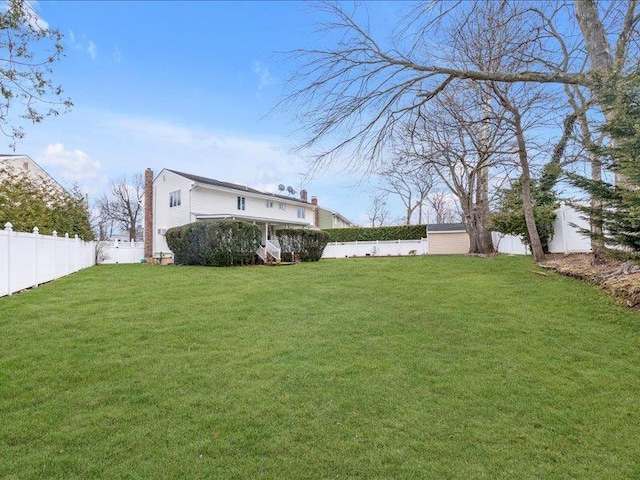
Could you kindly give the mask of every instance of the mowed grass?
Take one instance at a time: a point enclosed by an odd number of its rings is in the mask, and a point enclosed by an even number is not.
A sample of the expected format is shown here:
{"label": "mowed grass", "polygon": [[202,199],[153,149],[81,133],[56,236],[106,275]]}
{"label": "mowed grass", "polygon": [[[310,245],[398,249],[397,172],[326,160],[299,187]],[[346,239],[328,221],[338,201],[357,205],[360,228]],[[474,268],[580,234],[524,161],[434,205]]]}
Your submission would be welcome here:
{"label": "mowed grass", "polygon": [[504,257],[486,259],[459,257],[341,259],[278,267],[205,268],[122,265],[94,267],[20,295],[0,299],[0,477],[20,479],[170,478],[297,479],[315,478],[416,479],[623,479],[640,478],[640,315],[623,308],[597,289],[568,278],[535,275],[530,258]]}

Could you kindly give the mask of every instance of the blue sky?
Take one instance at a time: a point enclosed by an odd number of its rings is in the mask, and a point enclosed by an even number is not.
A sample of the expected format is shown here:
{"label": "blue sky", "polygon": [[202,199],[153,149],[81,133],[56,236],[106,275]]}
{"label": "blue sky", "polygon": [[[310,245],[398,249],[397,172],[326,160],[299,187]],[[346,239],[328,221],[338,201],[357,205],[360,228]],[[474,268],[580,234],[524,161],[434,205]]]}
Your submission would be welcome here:
{"label": "blue sky", "polygon": [[[298,140],[292,112],[272,111],[282,94],[286,79],[297,66],[276,53],[312,46],[319,40],[315,32],[321,13],[311,5],[297,2],[99,2],[47,1],[33,4],[40,17],[65,35],[66,57],[55,68],[55,77],[76,105],[70,112],[37,125],[27,125],[25,139],[19,143],[16,152],[29,155],[65,185],[77,180],[94,199],[116,178],[152,168],[156,173],[165,167],[272,191],[281,183],[307,189],[310,196],[317,196],[320,204],[365,225],[371,190],[368,182],[360,183],[361,176],[335,170],[302,182],[302,175],[308,171],[304,155],[290,153]],[[397,4],[381,3],[367,7],[372,18],[385,19],[398,8]]]}

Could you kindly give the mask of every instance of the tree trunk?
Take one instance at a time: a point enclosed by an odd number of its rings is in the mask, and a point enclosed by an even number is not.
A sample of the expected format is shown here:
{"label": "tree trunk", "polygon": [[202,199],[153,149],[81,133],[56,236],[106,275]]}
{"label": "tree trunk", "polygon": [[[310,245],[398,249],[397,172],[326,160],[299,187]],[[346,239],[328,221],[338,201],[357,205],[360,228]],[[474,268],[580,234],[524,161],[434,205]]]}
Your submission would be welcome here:
{"label": "tree trunk", "polygon": [[[600,17],[597,4],[595,0],[574,0],[577,21],[581,31],[592,71],[598,72],[604,76],[614,73],[614,60],[611,52],[611,48],[607,38],[605,29]],[[622,183],[625,180],[617,173],[614,174],[616,184]],[[611,120],[610,113],[605,111],[605,118],[609,123]],[[598,170],[598,176],[600,176],[599,160],[597,164]],[[592,174],[596,168],[592,166]],[[595,181],[597,177],[592,177]]]}
{"label": "tree trunk", "polygon": [[477,176],[476,195],[476,213],[478,229],[478,238],[482,253],[492,253],[495,251],[491,234],[487,227],[489,223],[490,214],[489,197],[489,169],[488,165],[490,148],[489,139],[491,126],[488,119],[492,116],[490,96],[485,94],[484,97],[483,107],[484,117],[482,121],[482,133],[481,144],[479,155],[479,167]]}
{"label": "tree trunk", "polygon": [[489,222],[490,213],[489,206],[489,197],[488,193],[489,175],[488,167],[481,168],[478,173],[477,182],[476,199],[475,212],[478,240],[480,253],[488,254],[495,252],[494,248],[491,233],[487,227]]}
{"label": "tree trunk", "polygon": [[535,221],[531,191],[531,179],[525,140],[520,117],[518,113],[514,114],[515,120],[515,130],[518,147],[518,154],[522,170],[522,178],[521,176],[523,205],[524,215],[535,263],[544,262],[545,256]]}
{"label": "tree trunk", "polygon": [[608,43],[604,26],[600,18],[597,4],[595,0],[574,0],[577,22],[580,28],[585,44],[585,46],[592,70],[599,71],[603,73],[611,71],[613,66],[613,60],[609,43]]}

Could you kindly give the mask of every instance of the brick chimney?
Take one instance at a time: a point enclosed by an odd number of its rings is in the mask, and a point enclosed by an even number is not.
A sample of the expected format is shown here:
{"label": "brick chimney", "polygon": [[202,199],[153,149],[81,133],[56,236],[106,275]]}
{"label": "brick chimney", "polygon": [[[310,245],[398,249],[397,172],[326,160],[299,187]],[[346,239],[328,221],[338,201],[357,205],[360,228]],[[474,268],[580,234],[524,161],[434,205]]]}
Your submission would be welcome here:
{"label": "brick chimney", "polygon": [[301,201],[306,202],[308,201],[307,190],[304,190],[304,189],[300,191],[300,197]]}
{"label": "brick chimney", "polygon": [[313,196],[311,198],[311,204],[315,206],[314,211],[314,223],[316,227],[319,227],[319,211],[317,197]]}
{"label": "brick chimney", "polygon": [[153,254],[153,176],[153,172],[150,168],[146,168],[144,176],[144,256],[149,262],[152,258]]}

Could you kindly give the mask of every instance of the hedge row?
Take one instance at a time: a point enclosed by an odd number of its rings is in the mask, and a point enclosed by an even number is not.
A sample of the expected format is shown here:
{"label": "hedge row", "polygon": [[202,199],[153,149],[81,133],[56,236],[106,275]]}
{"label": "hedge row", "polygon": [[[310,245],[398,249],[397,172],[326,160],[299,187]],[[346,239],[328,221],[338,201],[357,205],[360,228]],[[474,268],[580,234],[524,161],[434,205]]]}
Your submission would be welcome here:
{"label": "hedge row", "polygon": [[349,228],[325,229],[329,236],[329,242],[375,241],[412,240],[418,240],[426,237],[426,225],[402,225],[400,226],[374,227],[365,228],[361,227]]}
{"label": "hedge row", "polygon": [[307,262],[319,260],[327,243],[328,236],[324,231],[300,229],[280,229],[275,232],[281,247],[281,256],[282,260],[287,262],[296,261]]}
{"label": "hedge row", "polygon": [[258,226],[244,222],[225,220],[209,220],[195,222],[182,226],[169,229],[166,233],[166,240],[169,247],[174,254],[174,260],[176,264],[191,265],[223,266],[250,264],[255,261],[255,253],[260,245],[261,237],[261,231]]}

